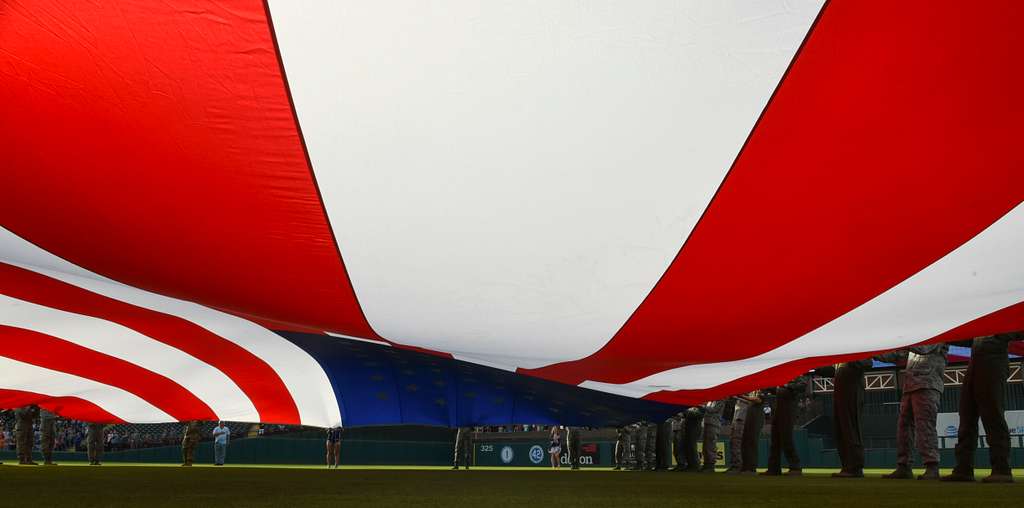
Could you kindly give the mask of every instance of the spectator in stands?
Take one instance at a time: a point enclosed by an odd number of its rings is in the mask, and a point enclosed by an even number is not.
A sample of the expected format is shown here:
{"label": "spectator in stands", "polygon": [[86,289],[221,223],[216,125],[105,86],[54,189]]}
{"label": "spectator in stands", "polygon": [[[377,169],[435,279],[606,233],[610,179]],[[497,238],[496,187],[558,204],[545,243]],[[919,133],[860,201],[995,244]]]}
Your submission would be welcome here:
{"label": "spectator in stands", "polygon": [[974,456],[978,441],[978,419],[981,418],[986,433],[992,473],[982,481],[988,483],[1009,483],[1014,481],[1009,463],[1010,441],[1009,430],[1004,413],[1004,401],[1009,370],[1008,345],[1010,341],[1024,339],[1024,332],[979,337],[973,340],[972,351],[962,389],[959,410],[960,421],[955,451],[956,465],[951,475],[942,476],[941,481],[974,481]]}
{"label": "spectator in stands", "polygon": [[548,452],[549,451],[552,468],[557,469],[560,467],[560,459],[562,451],[561,442],[561,427],[557,425],[553,425],[549,434],[550,439]]}
{"label": "spectator in stands", "polygon": [[342,430],[340,426],[327,429],[326,450],[326,459],[327,467],[330,468],[333,462],[334,469],[335,468],[339,467],[341,438]]}
{"label": "spectator in stands", "polygon": [[226,450],[230,433],[230,430],[224,425],[222,421],[218,421],[217,425],[213,431],[215,466],[223,466],[226,458]]}

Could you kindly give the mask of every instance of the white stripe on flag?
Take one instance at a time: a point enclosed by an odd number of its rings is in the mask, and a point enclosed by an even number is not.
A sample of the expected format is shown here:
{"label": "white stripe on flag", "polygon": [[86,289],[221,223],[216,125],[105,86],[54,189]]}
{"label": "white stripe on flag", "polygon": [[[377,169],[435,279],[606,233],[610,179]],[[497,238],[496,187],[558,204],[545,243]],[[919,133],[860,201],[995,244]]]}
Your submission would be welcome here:
{"label": "white stripe on flag", "polygon": [[495,366],[532,368],[588,356],[611,339],[662,276],[712,197],[820,9],[822,1],[776,2],[715,1],[503,2],[468,0],[439,4],[412,0],[299,2],[271,0],[270,9],[294,101],[320,189],[359,302],[373,330],[393,342],[460,354],[454,356]]}
{"label": "white stripe on flag", "polygon": [[175,316],[189,321],[239,346],[265,361],[281,378],[297,406],[302,424],[325,427],[341,425],[340,409],[332,387],[324,371],[314,358],[293,343],[250,321],[194,303],[161,295],[122,284],[86,270],[54,255],[21,238],[0,226],[0,260],[110,298],[151,310]]}
{"label": "white stripe on flag", "polygon": [[26,329],[46,334],[125,361],[165,377],[177,383],[208,405],[219,419],[235,421],[259,421],[259,414],[251,401],[232,379],[219,370],[184,352],[117,323],[93,317],[64,311],[13,298],[0,294],[0,324]]}
{"label": "white stripe on flag", "polygon": [[1024,265],[1021,261],[1021,253],[1024,249],[1024,204],[1021,204],[974,238],[913,276],[850,312],[799,338],[767,353],[743,360],[687,366],[666,371],[625,384],[615,384],[587,381],[579,385],[587,388],[637,397],[661,390],[693,390],[711,388],[797,359],[848,354],[869,351],[894,349],[919,343],[993,312],[1024,301]]}
{"label": "white stripe on flag", "polygon": [[31,392],[52,397],[76,397],[92,403],[109,413],[127,422],[140,423],[160,423],[176,421],[171,416],[139,397],[122,389],[70,374],[25,363],[0,356],[0,389],[17,390]]}

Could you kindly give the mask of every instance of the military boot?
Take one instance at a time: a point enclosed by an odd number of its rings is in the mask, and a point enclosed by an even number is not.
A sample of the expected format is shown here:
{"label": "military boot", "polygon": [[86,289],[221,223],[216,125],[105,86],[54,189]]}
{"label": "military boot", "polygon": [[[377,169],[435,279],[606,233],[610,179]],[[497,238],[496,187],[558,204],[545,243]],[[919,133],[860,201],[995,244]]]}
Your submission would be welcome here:
{"label": "military boot", "polygon": [[914,477],[913,471],[908,465],[904,464],[898,464],[896,469],[891,473],[880,476],[885,479],[913,479]]}
{"label": "military boot", "polygon": [[1013,483],[1014,479],[1012,474],[1010,471],[1002,472],[997,472],[993,471],[990,475],[980,480],[984,483]]}
{"label": "military boot", "polygon": [[922,474],[917,476],[917,480],[937,480],[940,478],[939,469],[938,463],[925,463],[925,472]]}
{"label": "military boot", "polygon": [[940,481],[949,482],[974,482],[975,478],[973,470],[967,471],[958,471],[955,468],[951,474],[940,477]]}

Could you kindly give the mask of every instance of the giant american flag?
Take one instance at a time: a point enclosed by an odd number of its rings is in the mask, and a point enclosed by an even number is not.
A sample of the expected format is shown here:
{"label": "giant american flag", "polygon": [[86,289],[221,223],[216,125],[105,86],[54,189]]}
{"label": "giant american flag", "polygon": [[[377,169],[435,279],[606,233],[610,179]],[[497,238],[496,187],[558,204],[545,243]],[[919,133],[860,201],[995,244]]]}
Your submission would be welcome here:
{"label": "giant american flag", "polygon": [[539,419],[608,422],[621,407],[634,416],[780,383],[815,366],[927,341],[960,339],[1024,328],[1024,100],[1024,4],[1012,1],[505,1],[501,0],[259,1],[68,2],[0,1],[0,407],[37,403],[70,416],[99,421],[159,422],[199,418],[330,426],[357,421],[462,424]]}

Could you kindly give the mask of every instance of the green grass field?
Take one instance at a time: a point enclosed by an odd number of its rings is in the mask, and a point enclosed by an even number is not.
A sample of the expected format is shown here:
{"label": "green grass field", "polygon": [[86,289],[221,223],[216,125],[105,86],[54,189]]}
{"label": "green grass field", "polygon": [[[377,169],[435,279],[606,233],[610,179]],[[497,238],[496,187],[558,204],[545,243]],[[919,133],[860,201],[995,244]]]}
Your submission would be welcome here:
{"label": "green grass field", "polygon": [[827,477],[832,471],[808,470],[803,478],[757,477],[665,472],[618,472],[606,470],[554,471],[543,469],[478,468],[468,471],[451,471],[439,468],[366,467],[331,470],[309,466],[240,466],[183,468],[178,466],[107,463],[99,468],[70,463],[54,467],[0,466],[0,506],[91,507],[98,506],[187,507],[213,506],[246,507],[281,506],[292,508],[363,506],[379,507],[404,506],[471,507],[511,506],[592,507],[680,506],[695,507],[758,506],[853,506],[872,508],[879,506],[970,506],[1019,504],[1024,497],[1024,476],[1012,485],[963,484],[882,480],[877,477],[884,471],[869,471],[869,479],[839,480]]}

